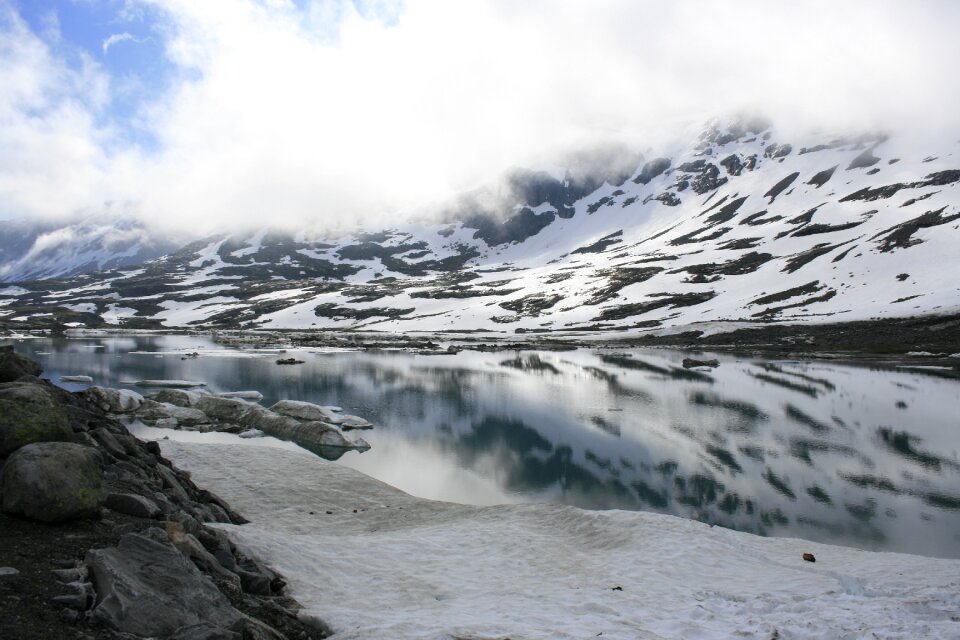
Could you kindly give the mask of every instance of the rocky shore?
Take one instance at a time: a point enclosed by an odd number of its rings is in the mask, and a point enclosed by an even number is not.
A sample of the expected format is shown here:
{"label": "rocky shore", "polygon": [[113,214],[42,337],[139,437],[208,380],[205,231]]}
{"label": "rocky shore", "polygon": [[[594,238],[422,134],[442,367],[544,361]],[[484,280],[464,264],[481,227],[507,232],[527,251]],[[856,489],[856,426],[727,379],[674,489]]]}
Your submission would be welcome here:
{"label": "rocky shore", "polygon": [[742,320],[684,325],[668,329],[635,327],[630,330],[615,330],[599,326],[592,330],[523,330],[514,332],[452,331],[442,333],[400,334],[372,331],[301,331],[293,330],[217,331],[213,333],[215,341],[223,345],[240,347],[285,345],[373,350],[378,349],[399,349],[439,355],[455,354],[461,350],[496,351],[523,349],[547,351],[566,350],[584,346],[617,348],[660,347],[717,351],[743,351],[817,359],[825,354],[844,355],[851,358],[902,356],[915,352],[954,354],[960,344],[960,314],[946,313],[908,317],[840,322],[798,322]]}
{"label": "rocky shore", "polygon": [[[211,523],[243,524],[246,520],[219,497],[195,485],[189,474],[171,465],[156,443],[135,439],[115,414],[152,411],[158,420],[172,418],[164,414],[192,408],[195,420],[206,410],[220,417],[204,416],[208,424],[223,426],[228,412],[238,425],[255,420],[279,432],[303,427],[303,422],[239,399],[165,390],[166,399],[198,404],[204,410],[145,398],[131,392],[97,388],[70,393],[39,378],[41,366],[4,346],[0,350],[0,610],[0,638],[161,638],[174,640],[310,639],[327,637],[329,630],[321,620],[300,614],[300,605],[284,593],[285,579],[237,547]],[[350,446],[335,427],[322,428],[325,445]]]}
{"label": "rocky shore", "polygon": [[[268,435],[293,442],[326,459],[336,460],[348,451],[365,451],[371,447],[359,436],[348,436],[343,432],[372,428],[372,424],[361,417],[342,413],[341,407],[322,406],[294,400],[283,400],[268,408],[257,404],[263,395],[253,391],[230,392],[214,394],[200,387],[191,389],[163,388],[147,397],[126,389],[115,389],[93,386],[83,392],[85,397],[119,420],[135,420],[150,426],[204,432],[216,431],[236,434],[246,439]],[[140,385],[150,382],[148,386],[163,387],[180,381],[140,381]]]}

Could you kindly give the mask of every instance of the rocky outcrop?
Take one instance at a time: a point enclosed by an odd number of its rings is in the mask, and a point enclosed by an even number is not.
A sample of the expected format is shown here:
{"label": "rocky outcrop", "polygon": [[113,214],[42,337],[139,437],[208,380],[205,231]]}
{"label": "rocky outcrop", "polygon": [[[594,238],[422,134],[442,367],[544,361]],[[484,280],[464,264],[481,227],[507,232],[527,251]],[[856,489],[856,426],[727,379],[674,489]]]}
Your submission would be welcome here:
{"label": "rocky outcrop", "polygon": [[136,413],[139,420],[149,424],[154,424],[165,419],[172,427],[194,427],[210,423],[210,418],[201,410],[187,406],[180,406],[168,403],[160,403],[150,399],[146,399]]}
{"label": "rocky outcrop", "polygon": [[321,406],[307,402],[291,400],[281,400],[270,407],[271,411],[287,416],[303,420],[318,421],[326,421],[334,424],[337,417],[336,413],[332,408]]}
{"label": "rocky outcrop", "polygon": [[175,405],[181,407],[193,407],[198,403],[202,394],[198,391],[190,391],[179,389],[163,389],[155,393],[151,394],[150,399],[157,402]]}
{"label": "rocky outcrop", "polygon": [[373,424],[360,417],[342,413],[340,407],[323,406],[303,401],[287,400],[281,400],[270,407],[270,411],[301,420],[312,421],[318,421],[338,426],[343,429],[363,429],[372,428]]}
{"label": "rocky outcrop", "polygon": [[[327,407],[299,401],[283,400],[268,409],[252,401],[197,390],[164,389],[145,399],[134,414],[137,419],[154,426],[207,431],[226,431],[239,434],[268,435],[293,442],[327,459],[336,460],[349,451],[366,451],[370,446],[363,439],[345,436],[341,430],[364,429],[372,428],[372,424],[361,417],[342,414],[339,407]],[[247,397],[253,396],[245,391]]]}
{"label": "rocky outcrop", "polygon": [[89,401],[97,405],[105,412],[123,414],[137,410],[142,404],[144,399],[142,395],[126,389],[117,389],[94,386],[81,392]]}
{"label": "rocky outcrop", "polygon": [[3,511],[8,514],[19,515],[43,522],[55,523],[82,517],[92,517],[98,515],[100,506],[105,496],[102,456],[96,448],[76,444],[59,442],[39,442],[23,446],[11,455],[4,466],[0,482],[0,493]]}
{"label": "rocky outcrop", "polygon": [[42,370],[39,364],[16,353],[11,345],[4,345],[0,347],[0,383],[12,382],[24,376],[39,376]]}
{"label": "rocky outcrop", "polygon": [[[115,416],[140,412],[171,413],[184,422],[200,417],[201,409],[143,399],[139,394],[99,387],[73,394],[35,377],[42,371],[11,352],[3,352],[2,360],[12,364],[10,370],[0,372],[0,379],[16,381],[0,383],[0,530],[23,532],[34,552],[17,552],[16,561],[30,563],[32,574],[44,565],[53,571],[49,588],[55,594],[42,597],[28,591],[20,594],[21,607],[64,606],[56,622],[36,622],[47,614],[42,609],[16,615],[17,623],[0,619],[0,637],[68,637],[87,635],[70,629],[72,625],[95,626],[97,638],[218,639],[324,638],[330,631],[319,621],[302,622],[297,616],[298,604],[284,594],[285,582],[281,577],[234,546],[223,532],[204,525],[211,522],[242,524],[246,521],[217,496],[200,488],[162,456],[157,443],[137,440]],[[183,404],[200,403],[219,415],[241,417],[252,409],[292,422],[255,404],[233,399],[202,400],[213,395],[164,390]],[[52,565],[52,550],[64,547],[64,531],[94,535],[97,543],[82,547],[69,565]]]}
{"label": "rocky outcrop", "polygon": [[204,622],[216,627],[228,629],[240,620],[241,616],[232,606],[224,594],[170,543],[162,529],[149,529],[148,535],[126,534],[115,548],[93,550],[87,554],[86,560],[97,595],[97,603],[91,612],[93,619],[120,631],[146,636],[170,637],[181,629]]}

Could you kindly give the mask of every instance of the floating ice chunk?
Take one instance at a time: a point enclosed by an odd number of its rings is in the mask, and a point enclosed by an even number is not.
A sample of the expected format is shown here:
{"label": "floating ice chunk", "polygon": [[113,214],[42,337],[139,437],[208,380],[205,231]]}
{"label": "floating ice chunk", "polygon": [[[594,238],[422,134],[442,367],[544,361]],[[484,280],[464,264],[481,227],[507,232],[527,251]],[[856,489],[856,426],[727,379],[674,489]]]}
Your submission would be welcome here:
{"label": "floating ice chunk", "polygon": [[198,381],[176,380],[141,380],[134,383],[136,386],[143,387],[155,387],[178,388],[185,388],[200,387],[207,386],[205,382]]}
{"label": "floating ice chunk", "polygon": [[60,381],[65,382],[91,384],[93,383],[93,379],[91,376],[83,375],[67,375],[65,376],[60,376]]}
{"label": "floating ice chunk", "polygon": [[265,435],[263,431],[259,429],[249,429],[238,434],[238,437],[247,439],[264,437]]}

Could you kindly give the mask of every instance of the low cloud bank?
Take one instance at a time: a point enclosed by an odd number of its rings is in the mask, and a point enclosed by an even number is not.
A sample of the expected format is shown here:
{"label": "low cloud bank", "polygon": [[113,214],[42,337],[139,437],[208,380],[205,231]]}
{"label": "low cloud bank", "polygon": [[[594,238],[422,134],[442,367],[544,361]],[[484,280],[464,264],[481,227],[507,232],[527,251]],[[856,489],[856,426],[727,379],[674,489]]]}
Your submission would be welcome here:
{"label": "low cloud bank", "polygon": [[696,0],[680,3],[617,1],[577,2],[492,0],[379,2],[288,2],[281,0],[130,0],[119,15],[118,33],[124,33],[122,21],[150,17],[173,73],[167,86],[149,92],[132,115],[117,115],[115,101],[129,98],[131,79],[112,76],[99,57],[108,51],[72,51],[54,35],[32,31],[12,6],[0,0],[0,207],[0,218],[62,216],[121,204],[152,224],[204,230],[268,223],[297,229],[383,222],[499,178],[510,167],[550,168],[574,151],[615,144],[654,153],[704,119],[745,109],[762,112],[787,134],[817,128],[841,131],[887,130],[925,137],[958,131],[958,87],[952,66],[960,57],[960,42],[951,31],[960,21],[960,5],[950,1],[902,2],[869,0],[773,3],[756,0],[724,3]]}

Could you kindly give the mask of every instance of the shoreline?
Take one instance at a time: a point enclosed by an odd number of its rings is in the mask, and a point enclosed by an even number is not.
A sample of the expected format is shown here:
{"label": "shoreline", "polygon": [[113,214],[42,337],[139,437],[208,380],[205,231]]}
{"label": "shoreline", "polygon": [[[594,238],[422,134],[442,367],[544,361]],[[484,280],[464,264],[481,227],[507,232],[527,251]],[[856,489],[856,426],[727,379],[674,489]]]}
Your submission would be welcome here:
{"label": "shoreline", "polygon": [[320,639],[330,634],[322,619],[299,614],[302,607],[285,593],[286,580],[256,557],[242,552],[210,524],[217,522],[240,524],[247,520],[163,456],[157,443],[136,439],[113,414],[127,410],[136,393],[92,387],[90,391],[72,393],[39,378],[41,367],[7,348],[0,350],[0,601],[8,615],[0,616],[0,636],[12,638],[94,638],[101,640],[141,638],[167,638],[179,640]]}
{"label": "shoreline", "polygon": [[117,327],[69,328],[62,326],[16,327],[21,330],[13,333],[10,322],[0,321],[0,341],[63,336],[77,338],[136,336],[195,335],[211,336],[215,342],[226,347],[248,348],[327,348],[370,351],[381,350],[401,350],[424,355],[451,355],[463,350],[491,351],[601,349],[661,348],[697,352],[739,353],[747,355],[804,360],[827,360],[888,368],[916,367],[915,372],[960,379],[960,315],[953,313],[837,323],[802,323],[729,321],[631,331],[601,330],[594,332],[555,331],[494,332],[480,329],[395,333],[388,331],[340,329],[272,329],[190,328],[178,327],[147,329]]}

